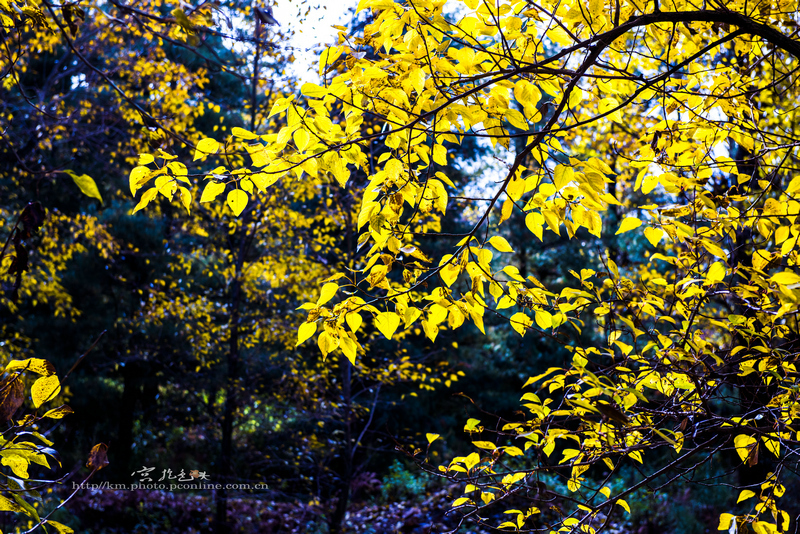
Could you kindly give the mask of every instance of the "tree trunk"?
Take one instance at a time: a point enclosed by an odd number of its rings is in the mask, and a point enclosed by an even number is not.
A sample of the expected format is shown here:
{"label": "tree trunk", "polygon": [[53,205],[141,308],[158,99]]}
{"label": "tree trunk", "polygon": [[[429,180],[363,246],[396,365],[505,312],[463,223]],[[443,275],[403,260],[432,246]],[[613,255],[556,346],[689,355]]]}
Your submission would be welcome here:
{"label": "tree trunk", "polygon": [[[223,474],[223,487],[216,492],[216,513],[214,530],[215,534],[224,534],[232,531],[227,519],[227,508],[228,496],[224,485],[232,480],[232,461],[233,451],[232,436],[237,405],[238,379],[240,359],[239,348],[241,291],[241,278],[248,247],[250,241],[247,230],[253,211],[249,209],[242,214],[242,225],[236,240],[232,242],[237,248],[235,271],[230,290],[230,310],[231,314],[229,324],[230,332],[225,389],[225,402],[222,426],[222,438],[219,468]],[[261,51],[261,23],[258,21],[255,32],[256,46],[252,81],[251,112],[250,128],[253,132],[256,128],[258,101],[259,62]]]}
{"label": "tree trunk", "polygon": [[340,489],[335,508],[332,515],[329,526],[331,534],[341,534],[343,523],[348,507],[350,495],[350,489],[352,478],[352,449],[355,445],[352,442],[352,421],[351,398],[351,370],[352,364],[348,361],[343,362],[343,392],[345,412],[345,443],[341,451],[344,462],[344,466],[340,478]]}
{"label": "tree trunk", "polygon": [[123,390],[118,416],[119,422],[117,440],[114,447],[115,451],[115,461],[113,465],[116,474],[120,481],[126,480],[130,473],[135,470],[130,464],[132,455],[134,418],[136,403],[140,396],[142,372],[139,362],[129,362],[122,368]]}

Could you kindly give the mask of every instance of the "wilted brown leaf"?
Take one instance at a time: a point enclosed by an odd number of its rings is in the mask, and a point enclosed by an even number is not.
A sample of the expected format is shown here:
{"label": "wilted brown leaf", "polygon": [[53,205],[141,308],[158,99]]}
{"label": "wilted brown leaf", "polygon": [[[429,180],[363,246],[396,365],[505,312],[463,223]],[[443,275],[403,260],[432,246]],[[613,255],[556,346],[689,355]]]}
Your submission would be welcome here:
{"label": "wilted brown leaf", "polygon": [[86,466],[93,470],[97,470],[101,469],[109,464],[107,457],[108,446],[103,443],[99,443],[92,448]]}
{"label": "wilted brown leaf", "polygon": [[22,404],[24,400],[24,385],[17,375],[14,375],[0,381],[0,422],[5,422],[11,419]]}
{"label": "wilted brown leaf", "polygon": [[758,464],[759,458],[759,451],[758,442],[757,442],[747,447],[749,451],[747,458],[747,466],[752,467]]}

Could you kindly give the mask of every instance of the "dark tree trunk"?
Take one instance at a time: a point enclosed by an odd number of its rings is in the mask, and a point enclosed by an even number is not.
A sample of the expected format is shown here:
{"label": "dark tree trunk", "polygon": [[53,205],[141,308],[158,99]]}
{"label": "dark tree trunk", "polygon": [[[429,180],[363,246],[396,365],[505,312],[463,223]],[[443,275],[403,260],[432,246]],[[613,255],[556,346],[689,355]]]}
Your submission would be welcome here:
{"label": "dark tree trunk", "polygon": [[136,404],[141,395],[142,370],[140,362],[130,362],[122,367],[123,391],[118,414],[119,422],[117,439],[114,445],[114,461],[112,465],[119,481],[127,481],[129,474],[135,470],[131,463],[133,440],[133,432]]}
{"label": "dark tree trunk", "polygon": [[343,523],[349,503],[350,495],[350,489],[352,478],[352,457],[354,444],[352,442],[351,377],[351,365],[349,361],[343,362],[343,375],[342,380],[345,414],[345,442],[341,452],[343,460],[343,471],[340,478],[340,486],[335,508],[331,517],[329,525],[331,534],[341,534]]}
{"label": "dark tree trunk", "polygon": [[[236,262],[234,276],[230,288],[230,319],[229,323],[230,333],[225,386],[225,401],[222,425],[222,438],[219,468],[223,476],[222,489],[217,490],[216,499],[215,534],[224,534],[232,531],[227,519],[227,508],[228,496],[224,485],[233,479],[233,468],[232,464],[233,450],[232,436],[237,405],[238,381],[240,361],[239,344],[240,330],[241,278],[246,255],[252,238],[248,231],[248,226],[252,216],[252,209],[247,209],[242,215],[242,227],[231,244],[236,252]],[[258,21],[255,34],[256,44],[252,82],[250,130],[255,132],[257,124],[259,68],[259,62],[261,51],[261,37],[262,25]],[[257,231],[253,227],[253,235]]]}

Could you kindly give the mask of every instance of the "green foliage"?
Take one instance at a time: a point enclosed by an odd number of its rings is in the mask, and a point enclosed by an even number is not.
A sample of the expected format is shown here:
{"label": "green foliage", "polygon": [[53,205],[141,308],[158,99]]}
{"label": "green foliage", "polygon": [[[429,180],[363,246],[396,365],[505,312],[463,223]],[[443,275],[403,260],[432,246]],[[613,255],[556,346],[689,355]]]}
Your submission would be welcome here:
{"label": "green foliage", "polygon": [[400,460],[394,460],[389,468],[388,473],[383,479],[380,491],[382,499],[386,502],[394,502],[398,501],[409,502],[418,501],[424,497],[426,488],[426,482],[425,477],[418,472],[412,472]]}

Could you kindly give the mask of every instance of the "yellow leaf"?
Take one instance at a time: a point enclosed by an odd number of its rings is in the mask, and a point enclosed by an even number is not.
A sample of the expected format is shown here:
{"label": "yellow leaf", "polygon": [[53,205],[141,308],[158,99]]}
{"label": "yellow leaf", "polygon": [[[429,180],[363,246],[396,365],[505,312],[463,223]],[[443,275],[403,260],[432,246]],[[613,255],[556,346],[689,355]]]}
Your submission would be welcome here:
{"label": "yellow leaf", "polygon": [[54,375],[49,375],[51,376],[41,377],[35,381],[31,388],[31,394],[34,405],[37,409],[41,405],[57,396],[61,389],[60,385],[60,381],[58,377]]}
{"label": "yellow leaf", "polygon": [[447,151],[445,147],[437,144],[433,146],[433,161],[438,164],[444,166],[447,164]]}
{"label": "yellow leaf", "polygon": [[730,530],[731,527],[736,518],[733,514],[725,513],[720,515],[720,521],[718,526],[718,530]]}
{"label": "yellow leaf", "polygon": [[167,174],[163,174],[156,179],[154,186],[157,191],[163,195],[168,199],[171,200],[174,194],[177,189],[177,184],[173,178]]}
{"label": "yellow leaf", "polygon": [[[516,201],[520,200],[525,191],[526,187],[526,181],[521,179],[516,178],[507,185],[506,191],[509,197],[510,198]],[[551,184],[546,184],[540,188],[540,193],[544,188],[548,187],[552,188]]]}
{"label": "yellow leaf", "polygon": [[512,328],[524,337],[527,330],[532,324],[532,320],[525,313],[519,312],[511,316],[510,321]]}
{"label": "yellow leaf", "polygon": [[49,376],[55,374],[55,367],[49,361],[39,358],[31,358],[24,360],[13,360],[6,365],[6,371],[10,371],[20,369],[20,370],[31,371],[44,376]]}
{"label": "yellow leaf", "polygon": [[239,189],[234,189],[228,193],[227,198],[227,203],[236,216],[240,215],[248,204],[248,197],[247,193]]}
{"label": "yellow leaf", "polygon": [[683,433],[679,432],[675,432],[675,442],[674,446],[675,452],[679,454],[683,446],[684,442],[684,437]]}
{"label": "yellow leaf", "polygon": [[497,448],[495,444],[490,442],[484,441],[476,441],[472,443],[474,444],[473,445],[479,448],[489,450],[494,450]]}
{"label": "yellow leaf", "polygon": [[346,315],[345,319],[348,325],[351,329],[351,331],[356,332],[359,328],[362,323],[362,318],[359,313],[351,312]]}
{"label": "yellow leaf", "polygon": [[261,172],[263,173],[257,173],[250,175],[251,181],[257,186],[260,191],[265,191],[268,187],[272,185],[279,180],[282,174],[276,173],[278,172],[269,174]]}
{"label": "yellow leaf", "polygon": [[216,197],[224,191],[226,187],[225,183],[213,181],[210,181],[206,186],[201,196],[200,203],[205,203],[213,201]]}
{"label": "yellow leaf", "polygon": [[799,190],[800,190],[800,176],[799,176],[792,179],[786,189],[786,194],[791,194]]}
{"label": "yellow leaf", "polygon": [[587,220],[586,227],[590,234],[595,235],[597,238],[601,237],[602,227],[602,217],[595,211],[591,210],[586,213]]}
{"label": "yellow leaf", "polygon": [[563,457],[559,464],[562,464],[576,457],[580,454],[580,451],[575,449],[565,449],[563,452]]}
{"label": "yellow leaf", "polygon": [[422,95],[424,89],[426,76],[424,70],[420,68],[415,68],[408,72],[408,79],[411,83],[413,87],[416,91],[418,95]]}
{"label": "yellow leaf", "polygon": [[715,262],[709,269],[708,273],[706,276],[706,282],[711,283],[721,282],[725,278],[726,274],[726,269],[725,265],[721,262]]}
{"label": "yellow leaf", "polygon": [[785,271],[773,275],[770,279],[770,281],[777,283],[781,285],[794,285],[800,283],[800,276],[794,272],[790,271]]}
{"label": "yellow leaf", "polygon": [[727,260],[727,255],[722,248],[715,244],[704,240],[702,243],[703,247],[710,253],[715,256],[724,260]]}
{"label": "yellow leaf", "polygon": [[747,461],[750,455],[752,448],[757,444],[757,440],[751,436],[742,434],[735,437],[734,442],[737,454],[739,455],[743,462]]}
{"label": "yellow leaf", "polygon": [[[614,108],[618,108],[620,104],[615,98],[603,98],[599,104],[599,111],[602,113],[608,113],[608,117],[613,121],[618,123],[622,123],[622,116],[620,110]],[[598,0],[591,3],[602,5],[602,0]]]}
{"label": "yellow leaf", "polygon": [[342,51],[341,47],[335,46],[331,46],[322,52],[320,56],[319,65],[319,74],[321,78],[324,74],[333,64],[340,55]]}
{"label": "yellow leaf", "polygon": [[407,328],[416,322],[417,319],[422,315],[422,311],[410,305],[406,310],[403,317],[404,324],[404,328]]}
{"label": "yellow leaf", "polygon": [[529,126],[526,121],[524,115],[520,112],[512,108],[505,111],[505,119],[513,126],[523,131],[529,130]]}
{"label": "yellow leaf", "polygon": [[426,335],[433,343],[438,335],[439,330],[438,326],[434,324],[429,321],[423,320],[421,324]]}
{"label": "yellow leaf", "polygon": [[195,161],[203,158],[211,154],[215,154],[218,150],[220,145],[216,140],[210,138],[206,138],[201,140],[197,143],[193,160]]}
{"label": "yellow leaf", "polygon": [[317,340],[318,346],[323,355],[323,359],[331,352],[336,349],[339,345],[339,339],[334,337],[327,331],[323,331],[319,336]]}
{"label": "yellow leaf", "polygon": [[391,339],[392,336],[397,329],[400,323],[400,318],[395,312],[382,312],[375,317],[375,324],[378,329],[387,339]]}
{"label": "yellow leaf", "polygon": [[50,410],[43,414],[44,419],[45,418],[60,419],[69,414],[73,413],[73,411],[68,405],[63,405],[59,407],[51,410]]}
{"label": "yellow leaf", "polygon": [[471,469],[480,463],[480,456],[476,453],[473,452],[464,459],[464,463],[467,468]]}
{"label": "yellow leaf", "polygon": [[501,224],[511,216],[514,206],[514,202],[508,197],[501,207],[501,216],[500,220],[498,224]]}
{"label": "yellow leaf", "polygon": [[660,228],[647,227],[644,231],[645,238],[649,241],[652,246],[656,247],[666,233]]}
{"label": "yellow leaf", "polygon": [[530,212],[526,217],[525,222],[528,229],[541,241],[543,240],[543,231],[544,217],[540,213],[536,212]]}
{"label": "yellow leaf", "polygon": [[786,212],[779,201],[773,198],[768,198],[765,203],[763,210],[763,215],[779,215]]}
{"label": "yellow leaf", "polygon": [[388,76],[388,72],[384,70],[377,67],[368,67],[363,70],[363,76],[368,79],[379,79],[384,78]]}
{"label": "yellow leaf", "polygon": [[190,210],[192,201],[192,197],[191,193],[187,188],[183,187],[179,187],[180,197],[181,202],[189,214]]}
{"label": "yellow leaf", "polygon": [[771,452],[778,458],[780,458],[780,441],[771,438],[766,436],[762,436],[762,440],[763,440],[767,449]]}
{"label": "yellow leaf", "polygon": [[158,193],[158,189],[154,187],[144,192],[137,205],[134,209],[132,213],[135,213],[147,206],[147,204],[155,198]]}
{"label": "yellow leaf", "polygon": [[542,310],[535,310],[535,319],[537,324],[541,329],[545,330],[552,327],[553,323],[552,320],[552,316],[549,312]]}
{"label": "yellow leaf", "polygon": [[327,283],[323,285],[320,296],[317,302],[317,306],[320,306],[328,302],[335,294],[339,287],[337,283]]}
{"label": "yellow leaf", "polygon": [[484,428],[483,426],[479,426],[480,420],[473,418],[469,418],[464,428],[464,431],[472,433],[473,432],[482,432]]}
{"label": "yellow leaf", "polygon": [[559,191],[565,186],[573,180],[574,174],[574,168],[566,166],[562,164],[556,166],[554,172],[553,181],[556,188]]}
{"label": "yellow leaf", "polygon": [[618,235],[629,231],[641,226],[642,222],[641,220],[635,217],[627,217],[621,222],[620,226],[615,235]]}
{"label": "yellow leaf", "polygon": [[21,507],[13,501],[4,496],[0,495],[0,511],[11,511],[19,513],[23,511]]}
{"label": "yellow leaf", "polygon": [[311,337],[316,332],[317,326],[316,322],[306,322],[301,325],[298,330],[298,340],[295,346],[298,346]]}
{"label": "yellow leaf", "polygon": [[755,521],[752,525],[752,530],[757,534],[778,534],[778,530],[776,525],[772,523],[765,521]]}
{"label": "yellow leaf", "polygon": [[752,497],[756,495],[756,493],[750,490],[743,490],[740,494],[737,500],[737,504]]}
{"label": "yellow leaf", "polygon": [[432,324],[437,326],[447,318],[448,310],[444,307],[438,304],[433,304],[428,311],[428,321]]}
{"label": "yellow leaf", "polygon": [[146,167],[142,166],[136,166],[131,172],[129,178],[129,184],[132,195],[135,195],[136,191],[141,187],[140,180],[146,176],[150,173],[150,169]]}
{"label": "yellow leaf", "polygon": [[47,520],[45,524],[53,527],[57,530],[59,534],[73,534],[74,530],[67,526],[52,520]]}
{"label": "yellow leaf", "polygon": [[427,433],[426,436],[427,440],[429,444],[433,443],[436,440],[440,438],[440,434],[431,433]]}
{"label": "yellow leaf", "polygon": [[302,151],[305,150],[309,143],[310,139],[310,134],[305,130],[299,127],[293,134],[293,139],[298,150]]}
{"label": "yellow leaf", "polygon": [[513,252],[512,248],[506,239],[500,236],[494,236],[488,240],[488,243],[494,247],[497,250],[501,252]]}
{"label": "yellow leaf", "polygon": [[94,180],[89,176],[85,174],[79,176],[71,170],[65,170],[64,172],[70,176],[81,191],[84,194],[89,197],[98,199],[102,205],[103,201],[101,195]]}
{"label": "yellow leaf", "polygon": [[306,83],[301,86],[301,93],[306,96],[312,98],[322,98],[328,94],[328,90],[313,83]]}
{"label": "yellow leaf", "polygon": [[617,504],[624,509],[629,514],[631,513],[630,508],[628,504],[625,500],[621,499],[617,499],[616,504]]}
{"label": "yellow leaf", "polygon": [[448,200],[448,194],[443,183],[435,179],[431,179],[427,181],[427,186],[433,197],[433,203],[437,210],[444,214],[446,211]]}
{"label": "yellow leaf", "polygon": [[339,339],[340,339],[339,347],[340,347],[343,353],[348,359],[352,365],[356,365],[355,364],[357,353],[357,345],[351,338],[346,335],[341,335]]}
{"label": "yellow leaf", "polygon": [[235,127],[231,129],[231,134],[235,137],[241,138],[247,140],[253,140],[258,138],[258,135],[239,127]]}
{"label": "yellow leaf", "polygon": [[269,114],[268,118],[274,115],[286,110],[291,103],[291,99],[287,98],[279,98],[274,102]]}
{"label": "yellow leaf", "polygon": [[761,249],[753,252],[752,257],[752,265],[755,269],[762,270],[767,267],[772,259],[772,254],[769,250]]}
{"label": "yellow leaf", "polygon": [[449,288],[454,283],[458,277],[461,271],[460,265],[451,263],[447,265],[440,270],[439,274],[441,278]]}
{"label": "yellow leaf", "polygon": [[30,478],[27,471],[29,462],[19,454],[12,454],[14,455],[3,456],[1,463],[4,465],[9,466],[15,475],[24,479]]}
{"label": "yellow leaf", "polygon": [[504,452],[510,456],[521,456],[524,454],[522,450],[517,447],[512,446],[504,448]]}

